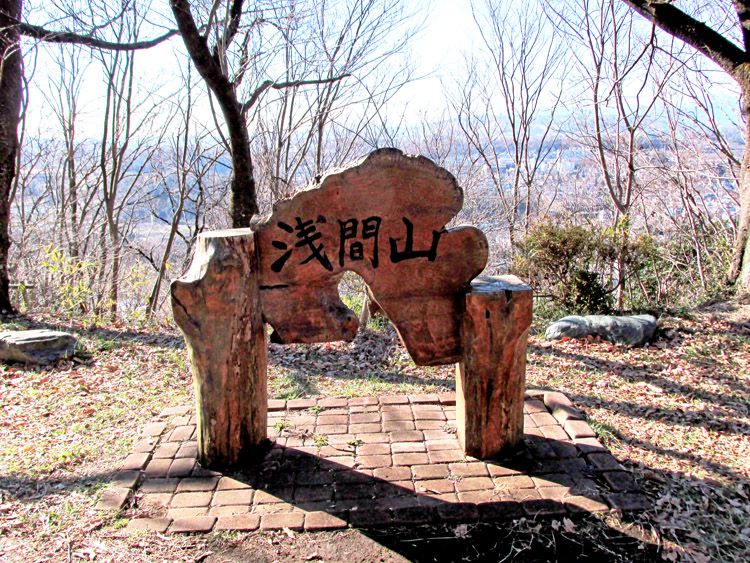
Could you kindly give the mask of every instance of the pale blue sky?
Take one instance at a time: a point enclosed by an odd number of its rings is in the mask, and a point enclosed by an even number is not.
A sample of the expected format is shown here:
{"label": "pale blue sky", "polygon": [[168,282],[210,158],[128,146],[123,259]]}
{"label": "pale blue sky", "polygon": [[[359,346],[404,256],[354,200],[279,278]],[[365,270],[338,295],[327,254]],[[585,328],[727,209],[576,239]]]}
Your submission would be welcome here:
{"label": "pale blue sky", "polygon": [[[464,56],[476,50],[479,39],[471,13],[470,0],[410,0],[405,7],[416,10],[414,26],[423,20],[422,30],[413,38],[411,45],[411,60],[417,76],[427,76],[407,85],[393,102],[391,112],[394,116],[405,111],[407,120],[412,121],[425,115],[439,116],[446,106],[447,91],[454,88],[464,73]],[[145,87],[162,87],[159,95],[170,96],[179,88],[178,80],[179,66],[176,53],[184,52],[180,38],[174,38],[167,43],[138,54],[137,62],[138,76]],[[46,46],[39,50],[37,70],[32,82],[31,103],[28,128],[33,135],[37,130],[57,132],[56,125],[44,105],[44,97],[49,90],[45,77],[45,72],[55,72],[55,66],[50,64],[50,54],[58,47]],[[101,127],[100,118],[102,111],[103,83],[96,63],[81,89],[79,132],[80,136],[98,136]],[[717,71],[717,97],[723,100],[733,112],[737,93],[720,85],[728,79]],[[203,103],[195,116],[208,124],[212,124],[207,103]]]}
{"label": "pale blue sky", "polygon": [[[424,77],[407,85],[394,101],[393,113],[400,113],[406,107],[407,119],[416,119],[425,113],[441,112],[445,105],[445,95],[441,82],[446,81],[452,83],[461,70],[464,53],[471,51],[476,37],[469,0],[423,0],[418,5],[407,3],[407,10],[416,5],[414,23],[424,22],[421,31],[412,39],[410,59],[415,69],[415,76]],[[168,42],[151,49],[138,53],[136,63],[140,82],[147,87],[164,86],[163,93],[167,95],[178,87],[177,77],[179,72],[177,58],[185,50],[179,38],[173,38]],[[49,87],[46,80],[47,73],[57,73],[52,54],[60,47],[46,44],[38,50],[37,67],[33,77],[28,124],[30,131],[57,128],[48,111],[42,109]],[[79,135],[97,135],[101,127],[99,116],[102,112],[103,84],[97,65],[93,62],[91,70],[81,89]],[[203,120],[211,120],[205,107],[196,116]]]}

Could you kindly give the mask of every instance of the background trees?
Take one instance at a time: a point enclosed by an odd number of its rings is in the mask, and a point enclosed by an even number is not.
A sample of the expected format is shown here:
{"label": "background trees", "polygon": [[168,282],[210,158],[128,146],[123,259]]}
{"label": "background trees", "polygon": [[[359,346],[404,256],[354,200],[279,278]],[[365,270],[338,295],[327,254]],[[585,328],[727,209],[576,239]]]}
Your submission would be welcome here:
{"label": "background trees", "polygon": [[[750,0],[733,0],[736,19],[733,26],[729,29],[713,28],[698,20],[671,3],[649,2],[642,0],[624,0],[631,8],[669,34],[683,41],[711,60],[731,76],[740,87],[740,103],[743,120],[747,124],[750,119]],[[740,184],[740,204],[738,225],[733,255],[728,275],[730,283],[737,282],[743,292],[750,292],[750,148],[750,128],[745,127],[745,150],[741,161]],[[741,48],[733,41],[738,35],[741,40]],[[724,18],[718,18],[718,24],[724,23]]]}
{"label": "background trees", "polygon": [[9,232],[11,193],[16,172],[18,145],[18,127],[20,119],[22,92],[22,61],[19,30],[16,22],[20,20],[22,8],[21,0],[3,0],[0,4],[0,54],[2,58],[0,70],[0,312],[12,311],[13,307],[10,301],[9,288],[8,255],[10,247],[10,236]]}
{"label": "background trees", "polygon": [[[165,280],[181,271],[196,235],[203,229],[245,224],[329,169],[380,146],[396,146],[428,155],[454,173],[465,190],[467,204],[460,220],[480,225],[492,238],[491,272],[547,261],[539,253],[573,236],[582,253],[568,277],[600,289],[608,307],[670,306],[717,294],[728,264],[728,251],[742,235],[741,146],[736,116],[729,105],[715,103],[714,78],[700,60],[615,0],[517,3],[473,2],[475,46],[466,52],[464,68],[452,67],[433,97],[448,101],[440,112],[409,111],[403,99],[417,74],[408,50],[422,21],[398,0],[270,0],[248,3],[241,0],[88,2],[69,1],[30,10],[23,21],[55,21],[53,32],[35,23],[12,23],[23,34],[29,86],[25,91],[22,72],[15,77],[19,103],[13,116],[30,115],[21,127],[23,151],[16,155],[7,195],[14,247],[9,273],[14,282],[40,283],[32,304],[64,303],[72,315],[159,317]],[[559,271],[529,271],[540,294],[554,294]],[[169,60],[155,78],[152,63],[166,56]],[[408,100],[418,110],[425,92]],[[568,308],[584,302],[565,294]],[[157,45],[158,51],[145,57],[140,49]],[[12,136],[4,135],[6,149],[12,148]]]}
{"label": "background trees", "polygon": [[[215,1],[205,9],[186,0],[170,0],[170,6],[190,57],[221,109],[232,159],[232,223],[234,227],[247,226],[259,209],[249,128],[252,116],[262,125],[261,136],[271,136],[272,141],[264,146],[271,193],[289,195],[290,185],[310,153],[315,154],[307,169],[313,176],[350,154],[345,139],[361,136],[361,124],[369,122],[388,96],[403,83],[400,71],[392,72],[385,85],[371,83],[378,72],[404,45],[403,39],[390,46],[387,38],[401,22],[401,4],[395,0],[372,0],[312,2],[306,3],[293,0],[259,3],[247,8],[243,0]],[[333,135],[326,135],[335,126],[342,108],[359,117],[360,125],[353,128],[352,135],[339,130]],[[339,159],[325,159],[324,145],[335,138],[338,146]],[[280,91],[282,96],[251,115],[269,91]]]}
{"label": "background trees", "polygon": [[547,19],[538,17],[532,4],[487,1],[473,3],[472,14],[482,46],[467,62],[467,73],[459,85],[459,96],[452,104],[468,150],[474,160],[480,164],[490,191],[486,197],[495,197],[502,217],[494,217],[505,225],[511,255],[519,235],[527,233],[533,217],[537,220],[544,218],[551,202],[555,198],[554,158],[559,129],[555,122],[561,101],[561,82],[558,71],[563,61],[563,54],[550,39],[552,30]]}

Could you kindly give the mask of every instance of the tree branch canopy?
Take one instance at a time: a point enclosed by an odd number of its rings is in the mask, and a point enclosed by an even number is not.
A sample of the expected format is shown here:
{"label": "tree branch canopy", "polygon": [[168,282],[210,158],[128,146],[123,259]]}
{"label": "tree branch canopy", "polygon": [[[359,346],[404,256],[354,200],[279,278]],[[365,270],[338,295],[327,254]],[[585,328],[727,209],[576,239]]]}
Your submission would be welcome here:
{"label": "tree branch canopy", "polygon": [[653,0],[622,0],[641,15],[668,33],[690,45],[713,61],[736,79],[739,68],[745,63],[749,62],[748,53],[711,28],[682,11],[671,3]]}
{"label": "tree branch canopy", "polygon": [[[193,17],[188,0],[170,0],[170,5],[185,45],[193,63],[211,91],[215,96],[222,111],[229,134],[232,159],[232,226],[236,228],[249,226],[251,220],[258,210],[249,137],[245,125],[240,103],[237,99],[234,85],[221,67],[219,60],[220,52],[211,53],[207,40],[200,32]],[[241,7],[242,1],[236,1],[235,5]]]}
{"label": "tree branch canopy", "polygon": [[191,13],[189,3],[185,0],[170,0],[170,5],[182,37],[192,61],[201,75],[220,100],[223,93],[227,94],[231,92],[233,97],[233,90],[230,82],[223,72],[217,61],[210,51],[206,38],[202,36]]}
{"label": "tree branch canopy", "polygon": [[223,45],[228,45],[234,38],[239,29],[240,22],[242,14],[242,9],[244,0],[233,0],[230,10],[230,15],[229,24],[226,26],[222,41]]}
{"label": "tree branch canopy", "polygon": [[83,35],[68,31],[57,31],[49,30],[43,27],[19,21],[18,24],[20,33],[25,36],[35,38],[45,42],[56,43],[79,44],[99,49],[115,51],[128,51],[146,49],[153,47],[180,33],[177,29],[170,30],[164,34],[153,39],[129,43],[112,42],[99,39],[89,35]]}
{"label": "tree branch canopy", "polygon": [[242,104],[242,110],[243,114],[253,107],[263,93],[270,88],[278,90],[305,85],[324,84],[337,82],[351,76],[348,72],[334,77],[326,78],[301,80],[280,82],[275,82],[271,80],[266,80],[258,87],[254,90],[248,101]]}

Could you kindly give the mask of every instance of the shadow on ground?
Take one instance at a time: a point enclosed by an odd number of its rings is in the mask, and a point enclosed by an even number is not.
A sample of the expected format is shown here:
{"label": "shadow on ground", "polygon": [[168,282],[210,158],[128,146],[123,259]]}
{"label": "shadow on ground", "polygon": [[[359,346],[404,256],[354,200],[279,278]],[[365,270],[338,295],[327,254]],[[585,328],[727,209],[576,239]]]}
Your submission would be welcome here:
{"label": "shadow on ground", "polygon": [[140,330],[129,328],[118,329],[110,327],[88,327],[78,324],[49,322],[21,314],[14,315],[3,315],[0,319],[5,324],[13,325],[20,330],[26,330],[43,329],[68,332],[78,336],[101,340],[127,341],[143,345],[165,347],[178,349],[185,348],[184,341],[180,333],[156,332],[151,328]]}

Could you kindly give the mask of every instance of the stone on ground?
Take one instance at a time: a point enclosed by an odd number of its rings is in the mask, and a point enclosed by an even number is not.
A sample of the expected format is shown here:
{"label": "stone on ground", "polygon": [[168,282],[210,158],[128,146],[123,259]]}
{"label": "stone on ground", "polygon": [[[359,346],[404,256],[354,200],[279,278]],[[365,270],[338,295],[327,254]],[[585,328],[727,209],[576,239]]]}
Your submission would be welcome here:
{"label": "stone on ground", "polygon": [[13,331],[0,332],[0,360],[42,364],[50,363],[58,359],[71,357],[74,353],[77,340],[74,336],[68,333],[43,329],[35,330]]}
{"label": "stone on ground", "polygon": [[590,335],[600,337],[611,342],[633,346],[642,345],[653,339],[657,324],[655,317],[651,315],[616,316],[599,315],[575,316],[565,317],[553,323],[547,329],[544,336],[548,339],[577,338],[583,338]]}

